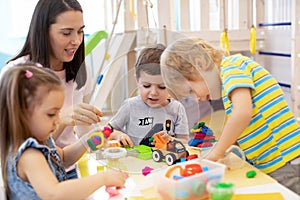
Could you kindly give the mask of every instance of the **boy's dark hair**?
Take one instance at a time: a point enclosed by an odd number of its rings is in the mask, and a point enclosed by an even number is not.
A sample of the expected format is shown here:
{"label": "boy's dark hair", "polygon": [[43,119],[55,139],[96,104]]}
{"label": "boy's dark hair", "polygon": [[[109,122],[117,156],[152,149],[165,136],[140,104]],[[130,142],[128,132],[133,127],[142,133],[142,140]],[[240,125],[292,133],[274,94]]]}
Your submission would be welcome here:
{"label": "boy's dark hair", "polygon": [[136,63],[135,66],[136,75],[136,79],[139,79],[140,77],[140,72],[142,71],[148,74],[153,75],[159,75],[161,74],[160,69],[160,58],[162,54],[166,47],[162,44],[155,44],[157,45],[149,46],[148,46],[141,50]]}
{"label": "boy's dark hair", "polygon": [[[19,54],[10,60],[8,62],[16,59],[23,56],[30,55],[30,61],[42,64],[46,68],[50,68],[50,50],[51,52],[49,41],[49,29],[50,25],[56,23],[57,16],[64,12],[69,11],[76,11],[83,12],[81,6],[77,0],[39,0],[35,8],[31,21],[27,37],[23,47]],[[66,72],[66,82],[71,81],[76,81],[77,85],[77,89],[81,88],[85,84],[86,80],[86,68],[84,60],[85,56],[84,51],[85,53],[84,45],[85,47],[84,37],[80,46],[79,46],[72,61],[64,63],[64,67]]]}

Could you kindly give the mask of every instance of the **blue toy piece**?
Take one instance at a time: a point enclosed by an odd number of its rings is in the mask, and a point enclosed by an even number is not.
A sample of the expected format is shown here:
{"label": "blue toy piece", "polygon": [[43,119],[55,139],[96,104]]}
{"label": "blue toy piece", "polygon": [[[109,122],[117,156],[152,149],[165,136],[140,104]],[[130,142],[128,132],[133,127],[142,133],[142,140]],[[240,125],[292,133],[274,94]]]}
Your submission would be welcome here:
{"label": "blue toy piece", "polygon": [[191,138],[188,143],[189,146],[197,146],[199,144],[204,142],[205,141],[201,139]]}
{"label": "blue toy piece", "polygon": [[213,131],[208,127],[204,125],[202,128],[202,132],[206,134],[207,135],[208,135],[212,136],[213,135]]}
{"label": "blue toy piece", "polygon": [[185,199],[189,197],[189,192],[186,190],[182,189],[180,190],[176,190],[176,199]]}

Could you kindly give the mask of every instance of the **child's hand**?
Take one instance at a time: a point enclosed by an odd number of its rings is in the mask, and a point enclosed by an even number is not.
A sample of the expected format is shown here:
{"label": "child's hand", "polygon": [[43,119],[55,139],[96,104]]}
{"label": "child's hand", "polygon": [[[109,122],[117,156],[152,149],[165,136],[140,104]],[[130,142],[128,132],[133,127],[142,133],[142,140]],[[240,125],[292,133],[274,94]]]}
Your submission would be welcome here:
{"label": "child's hand", "polygon": [[128,135],[120,131],[116,130],[114,130],[113,133],[112,132],[109,138],[110,139],[116,140],[120,142],[122,146],[127,147],[133,147],[134,145],[132,141]]}
{"label": "child's hand", "polygon": [[225,157],[224,156],[225,151],[224,153],[216,151],[214,148],[205,156],[205,160],[206,159],[216,162]]}
{"label": "child's hand", "polygon": [[125,184],[125,182],[128,177],[128,175],[120,171],[113,170],[109,170],[105,172],[103,172],[105,175],[104,180],[105,178],[105,182],[104,184],[109,187],[111,186],[115,186],[119,188],[123,188]]}

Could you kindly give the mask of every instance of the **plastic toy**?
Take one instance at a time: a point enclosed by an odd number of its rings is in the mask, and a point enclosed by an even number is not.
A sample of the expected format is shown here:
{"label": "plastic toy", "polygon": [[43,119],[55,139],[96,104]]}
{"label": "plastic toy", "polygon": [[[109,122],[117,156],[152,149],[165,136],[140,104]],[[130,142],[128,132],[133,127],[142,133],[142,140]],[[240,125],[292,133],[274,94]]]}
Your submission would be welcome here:
{"label": "plastic toy", "polygon": [[166,121],[165,126],[167,133],[171,130],[171,120],[169,119],[167,120]]}
{"label": "plastic toy", "polygon": [[213,132],[209,127],[205,126],[205,122],[200,122],[196,124],[195,124],[190,131],[192,133],[194,133],[194,137],[193,138],[189,140],[188,145],[191,146],[200,148],[204,148],[213,146],[213,143],[216,142],[215,136],[213,136]]}
{"label": "plastic toy", "polygon": [[144,145],[139,145],[135,146],[131,148],[130,147],[126,148],[126,149],[128,153],[129,156],[130,154],[129,152],[135,151],[135,155],[132,156],[135,156],[136,154],[136,157],[143,160],[147,160],[152,159],[152,148],[148,146]]}
{"label": "plastic toy", "polygon": [[170,178],[172,173],[177,169],[179,169],[179,175],[182,176],[183,170],[183,169],[180,165],[177,165],[173,166],[170,168],[169,169],[166,173],[165,176],[168,178]]}
{"label": "plastic toy", "polygon": [[206,186],[204,182],[200,180],[196,180],[193,185],[192,190],[194,194],[200,195],[204,193],[205,191]]}
{"label": "plastic toy", "polygon": [[187,157],[186,159],[187,161],[198,158],[198,155],[196,154],[192,154],[188,156]]}
{"label": "plastic toy", "polygon": [[257,175],[256,171],[252,170],[248,171],[246,174],[247,178],[253,178]]}
{"label": "plastic toy", "polygon": [[154,125],[148,132],[144,137],[140,143],[139,143],[140,145],[153,146],[151,143],[153,142],[152,139],[153,135],[154,135],[159,132],[163,130],[164,128],[163,123],[158,123]]}
{"label": "plastic toy", "polygon": [[188,152],[182,142],[181,142],[177,140],[173,140],[168,142],[162,138],[162,136],[158,134],[156,134],[154,135],[155,147],[151,148],[153,149],[152,156],[153,160],[157,162],[161,162],[164,158],[165,160],[165,161],[169,166],[174,164],[176,160],[183,157],[184,158],[188,156],[189,155]]}
{"label": "plastic toy", "polygon": [[109,125],[110,126],[106,126],[100,131],[96,131],[90,134],[88,140],[87,138],[87,143],[90,148],[94,151],[95,151],[101,148],[104,144],[104,138],[108,138],[113,131],[113,127]]}
{"label": "plastic toy", "polygon": [[231,183],[219,182],[213,183],[215,182],[212,182],[207,185],[207,190],[208,190],[210,194],[210,198],[213,200],[229,200],[233,197],[234,191],[234,185]]}
{"label": "plastic toy", "polygon": [[191,176],[195,174],[201,173],[203,171],[201,166],[198,164],[189,164],[185,166],[185,169],[184,169],[182,174],[184,177]]}
{"label": "plastic toy", "polygon": [[226,151],[224,157],[225,158],[220,159],[219,162],[225,164],[228,168],[229,169],[238,169],[243,167],[245,163],[246,159],[245,155],[243,151],[239,146],[235,145],[231,145]]}
{"label": "plastic toy", "polygon": [[115,187],[111,186],[113,187],[106,187],[105,190],[109,195],[111,197],[112,197],[116,196],[120,194],[119,191],[119,189]]}
{"label": "plastic toy", "polygon": [[110,125],[106,125],[108,126],[104,126],[102,131],[106,139],[107,138],[108,138],[113,131],[114,130],[112,126]]}
{"label": "plastic toy", "polygon": [[154,168],[152,168],[147,166],[142,169],[142,174],[145,176],[149,174],[149,172],[150,174],[153,169]]}
{"label": "plastic toy", "polygon": [[100,148],[104,145],[104,137],[103,133],[99,131],[100,132],[95,132],[90,135],[88,140],[87,141],[88,144],[90,148],[94,151],[95,151]]}
{"label": "plastic toy", "polygon": [[119,141],[117,140],[109,140],[106,142],[106,146],[107,148],[112,147],[121,147],[121,145]]}
{"label": "plastic toy", "polygon": [[[218,182],[222,180],[223,178],[226,166],[222,164],[204,159],[197,159],[181,163],[180,163],[167,167],[167,169],[163,171],[163,173],[158,172],[157,179],[155,179],[156,189],[162,200],[163,199],[189,200],[200,199],[207,199],[208,195],[208,191],[206,189],[208,182],[213,181]],[[183,176],[184,171],[193,173],[193,175],[187,176]],[[201,166],[202,172],[199,171]]]}
{"label": "plastic toy", "polygon": [[178,169],[179,171],[179,175],[175,176],[173,176],[173,178],[176,177],[176,179],[178,179],[177,177],[186,177],[201,173],[204,171],[201,166],[202,165],[198,164],[194,163],[195,164],[187,164],[184,168],[181,166],[180,165],[176,165],[170,168],[169,169],[166,173],[165,176],[168,178],[170,178],[173,172]]}
{"label": "plastic toy", "polygon": [[127,154],[127,152],[125,148],[117,147],[109,147],[111,148],[106,148],[102,153],[104,157],[104,158],[113,159],[117,159],[125,157]]}
{"label": "plastic toy", "polygon": [[[205,170],[203,169],[202,169],[201,165],[196,163],[191,163],[193,164],[188,164],[183,167],[181,165],[177,165],[170,167],[168,171],[164,174],[167,178],[171,178],[171,175],[174,181],[183,179],[183,178],[191,176],[202,173],[203,172],[208,170],[208,168],[209,167],[205,166]],[[205,177],[204,179],[201,179],[193,181],[191,185],[191,191],[194,195],[202,195],[205,191],[205,182],[207,181]],[[181,188],[180,190],[177,190],[175,195],[177,200],[179,197],[179,199],[183,198],[183,195],[185,198],[189,197],[190,193],[189,192],[190,190]],[[176,172],[177,168],[179,171],[179,175],[172,175],[175,170]]]}
{"label": "plastic toy", "polygon": [[[122,188],[118,187],[112,186],[107,187],[109,186],[106,186],[105,191],[110,195],[108,196],[112,197],[116,196],[120,194],[119,190]],[[128,174],[125,174],[125,175],[126,180],[129,176]]]}

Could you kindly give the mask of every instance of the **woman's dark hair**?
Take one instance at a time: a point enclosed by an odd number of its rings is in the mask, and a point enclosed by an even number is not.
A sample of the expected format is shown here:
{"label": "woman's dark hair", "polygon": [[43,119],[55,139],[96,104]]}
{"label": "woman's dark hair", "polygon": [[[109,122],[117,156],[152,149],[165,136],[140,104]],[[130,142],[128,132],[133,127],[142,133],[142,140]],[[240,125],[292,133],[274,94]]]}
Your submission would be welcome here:
{"label": "woman's dark hair", "polygon": [[[10,60],[11,61],[26,55],[30,55],[30,61],[42,64],[45,68],[50,68],[50,52],[51,50],[49,42],[49,31],[50,25],[56,23],[57,16],[64,12],[69,11],[78,11],[83,12],[81,6],[77,0],[39,0],[35,8],[31,21],[27,37],[24,45],[20,53]],[[84,41],[84,37],[82,42],[75,54],[73,60],[69,62],[64,62],[64,68],[66,71],[66,82],[71,81],[76,81],[77,85],[77,89],[81,88],[85,83],[87,78],[86,71],[86,66],[84,60],[85,56]]]}

